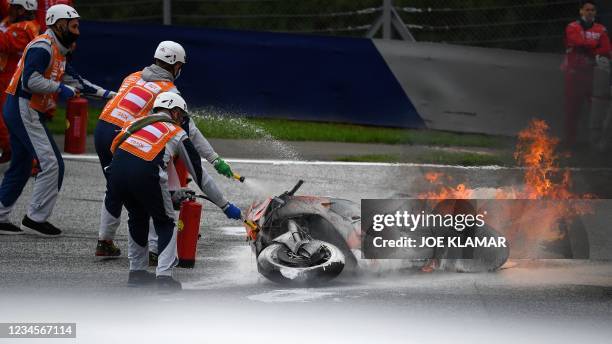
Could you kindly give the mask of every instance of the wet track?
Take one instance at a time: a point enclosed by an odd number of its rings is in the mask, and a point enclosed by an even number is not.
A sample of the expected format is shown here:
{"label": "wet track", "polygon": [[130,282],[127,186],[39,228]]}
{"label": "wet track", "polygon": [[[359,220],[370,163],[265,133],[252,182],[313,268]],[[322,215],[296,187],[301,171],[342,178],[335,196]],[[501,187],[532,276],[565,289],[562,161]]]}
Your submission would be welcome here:
{"label": "wet track", "polygon": [[[177,270],[176,277],[184,283],[184,292],[160,295],[157,291],[126,289],[127,258],[99,261],[93,257],[104,184],[97,160],[68,160],[65,182],[52,222],[65,230],[65,237],[51,240],[26,236],[12,237],[0,236],[0,322],[37,321],[78,321],[80,343],[135,341],[161,342],[165,339],[202,338],[203,342],[231,342],[241,334],[253,332],[252,342],[269,342],[281,335],[291,338],[297,330],[299,344],[323,336],[326,342],[406,342],[412,340],[437,342],[461,335],[476,342],[499,342],[512,341],[549,342],[553,340],[604,342],[612,336],[612,264],[605,261],[519,261],[517,266],[491,274],[421,273],[398,266],[385,267],[383,271],[366,271],[358,275],[345,275],[327,286],[315,289],[288,288],[270,283],[260,277],[240,224],[229,220],[214,206],[205,204],[197,264],[194,270]],[[423,173],[432,170],[442,170],[473,188],[486,188],[520,183],[522,173],[518,170],[442,168],[437,167],[342,164],[274,164],[270,162],[233,162],[233,168],[257,183],[256,188],[249,188],[236,182],[215,177],[230,199],[244,210],[258,194],[277,193],[290,188],[299,178],[307,181],[299,193],[337,196],[357,201],[364,198],[410,197],[424,190]],[[612,178],[611,170],[575,171],[576,188],[582,192],[596,192],[602,197],[611,199],[612,192],[607,184]],[[29,185],[14,212],[15,223],[21,218],[30,190]],[[126,228],[122,225],[116,241],[125,252],[127,243]],[[612,232],[608,227],[602,237],[611,238]],[[605,244],[598,252],[606,252]]]}

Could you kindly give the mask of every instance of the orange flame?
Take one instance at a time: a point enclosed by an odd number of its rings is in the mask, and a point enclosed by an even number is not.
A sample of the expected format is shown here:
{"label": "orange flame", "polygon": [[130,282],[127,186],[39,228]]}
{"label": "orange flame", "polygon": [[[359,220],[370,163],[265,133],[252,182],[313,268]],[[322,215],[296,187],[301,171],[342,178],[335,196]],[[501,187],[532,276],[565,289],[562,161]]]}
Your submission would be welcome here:
{"label": "orange flame", "polygon": [[425,179],[432,184],[438,182],[439,180],[443,175],[443,173],[437,172],[427,172],[425,175]]}
{"label": "orange flame", "polygon": [[[564,199],[585,198],[574,194],[570,190],[572,185],[571,178],[571,174],[569,170],[562,171],[559,167],[558,157],[556,150],[559,140],[549,135],[549,127],[543,120],[533,119],[527,128],[519,132],[517,148],[514,154],[514,158],[520,166],[526,167],[524,179],[525,185],[524,190],[518,195],[520,199]],[[498,195],[503,197],[503,194]]]}
{"label": "orange flame", "polygon": [[425,192],[418,195],[418,199],[431,199],[435,200],[452,199],[468,199],[472,198],[473,190],[469,188],[464,184],[459,184],[453,187],[446,186],[445,184],[450,184],[453,178],[440,172],[427,172],[424,177],[429,183],[438,186],[436,191]]}
{"label": "orange flame", "polygon": [[[518,164],[525,169],[523,186],[519,188],[497,188],[495,198],[499,199],[550,200],[549,202],[538,202],[537,206],[515,203],[511,206],[489,212],[490,225],[498,228],[502,227],[506,229],[504,233],[509,240],[521,240],[527,242],[537,242],[543,240],[554,240],[563,238],[565,231],[561,230],[560,226],[569,224],[577,215],[585,214],[591,212],[591,207],[584,202],[572,202],[563,200],[591,199],[596,197],[590,194],[578,195],[571,192],[572,182],[570,170],[559,168],[559,156],[556,151],[559,140],[550,135],[548,126],[545,121],[535,119],[530,122],[529,126],[518,134],[518,141],[514,157]],[[425,174],[425,178],[436,190],[418,194],[418,199],[432,199],[436,200],[451,199],[470,199],[475,192],[463,183],[451,188],[452,178],[438,172],[430,172]]]}
{"label": "orange flame", "polygon": [[468,199],[472,198],[473,190],[465,186],[465,184],[459,184],[454,187],[440,186],[438,191],[434,192],[429,192],[423,193],[418,196],[419,199],[432,199],[436,200],[453,199]]}
{"label": "orange flame", "polygon": [[579,195],[571,192],[572,182],[570,170],[559,168],[559,158],[556,150],[559,140],[550,136],[548,124],[541,120],[535,119],[530,122],[529,126],[518,134],[518,143],[514,156],[519,166],[525,167],[524,186],[522,190],[513,190],[509,191],[501,190],[497,193],[497,199],[546,199],[555,200],[578,199],[594,199],[594,195],[589,194]]}

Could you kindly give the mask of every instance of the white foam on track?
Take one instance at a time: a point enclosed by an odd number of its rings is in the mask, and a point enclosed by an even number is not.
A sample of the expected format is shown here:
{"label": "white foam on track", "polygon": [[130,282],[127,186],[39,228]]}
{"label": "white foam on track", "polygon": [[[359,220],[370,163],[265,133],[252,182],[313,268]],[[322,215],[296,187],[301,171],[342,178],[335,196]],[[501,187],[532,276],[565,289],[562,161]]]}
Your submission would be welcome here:
{"label": "white foam on track", "polygon": [[222,260],[228,262],[228,266],[225,266],[213,274],[209,275],[199,281],[183,282],[183,289],[198,290],[215,289],[219,289],[243,286],[255,285],[264,279],[257,271],[257,266],[255,258],[249,246],[234,246],[229,249],[218,257],[197,256],[197,260],[202,262],[202,264],[206,266],[207,261],[217,261]]}
{"label": "white foam on track", "polygon": [[227,235],[233,236],[237,236],[246,237],[246,229],[242,226],[225,226],[223,227],[218,227],[217,229]]}
{"label": "white foam on track", "polygon": [[317,291],[316,289],[304,288],[298,289],[287,289],[275,290],[259,294],[248,296],[249,300],[267,303],[294,302],[307,302],[337,295],[333,292],[329,292]]}

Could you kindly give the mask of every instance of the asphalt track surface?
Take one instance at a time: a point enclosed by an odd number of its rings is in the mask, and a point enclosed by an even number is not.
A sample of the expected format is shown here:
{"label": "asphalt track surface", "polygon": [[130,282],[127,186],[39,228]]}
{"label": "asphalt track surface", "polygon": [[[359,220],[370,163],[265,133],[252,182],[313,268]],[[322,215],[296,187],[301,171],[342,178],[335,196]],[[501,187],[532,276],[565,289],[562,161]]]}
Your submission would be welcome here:
{"label": "asphalt track surface", "polygon": [[[126,258],[100,261],[93,257],[104,185],[98,161],[90,157],[66,160],[66,178],[51,222],[64,229],[65,236],[54,239],[42,239],[30,236],[0,237],[0,322],[77,322],[77,339],[53,341],[87,343],[171,343],[277,342],[308,343],[388,343],[461,341],[481,343],[504,342],[575,342],[608,343],[612,337],[612,264],[607,260],[578,261],[564,260],[518,261],[514,267],[493,273],[467,274],[440,272],[425,274],[396,264],[351,275],[344,275],[328,285],[317,288],[289,288],[268,282],[257,273],[254,258],[245,240],[241,224],[229,220],[214,206],[206,204],[204,208],[197,264],[194,270],[177,270],[174,277],[183,282],[184,291],[170,294],[148,289],[126,288],[128,262]],[[423,173],[434,170],[443,171],[474,188],[487,188],[521,183],[522,171],[514,169],[478,168],[474,169],[413,165],[316,163],[242,160],[232,162],[233,168],[254,183],[244,185],[213,175],[229,198],[244,210],[256,196],[279,193],[290,188],[299,178],[307,181],[299,193],[336,196],[357,201],[366,198],[411,197],[424,190]],[[611,170],[575,170],[576,188],[582,191],[597,191],[602,198],[610,198]],[[16,224],[23,216],[31,188],[28,184],[12,215]],[[125,253],[127,234],[124,220],[116,241]],[[0,339],[0,343],[38,343],[44,341]]]}

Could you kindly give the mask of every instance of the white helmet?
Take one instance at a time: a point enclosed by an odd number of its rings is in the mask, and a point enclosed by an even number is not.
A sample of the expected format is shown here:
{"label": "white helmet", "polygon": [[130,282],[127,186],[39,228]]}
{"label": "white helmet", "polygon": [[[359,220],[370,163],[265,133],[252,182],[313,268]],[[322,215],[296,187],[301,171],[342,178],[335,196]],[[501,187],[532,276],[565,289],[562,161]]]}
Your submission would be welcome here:
{"label": "white helmet", "polygon": [[153,57],[172,65],[178,62],[186,63],[186,54],[184,48],[179,44],[175,42],[171,41],[162,41],[158,46]]}
{"label": "white helmet", "polygon": [[58,20],[63,19],[71,19],[80,18],[79,14],[73,7],[63,4],[57,4],[59,5],[54,5],[49,8],[46,13],[46,25],[49,26],[54,25]]}
{"label": "white helmet", "polygon": [[171,110],[177,107],[181,108],[187,114],[187,106],[185,100],[181,96],[176,93],[172,92],[164,92],[159,94],[156,98],[154,102],[153,109],[160,108]]}
{"label": "white helmet", "polygon": [[8,0],[8,4],[11,5],[21,5],[24,9],[28,11],[32,11],[37,10],[38,6],[37,5],[37,1],[35,0]]}

